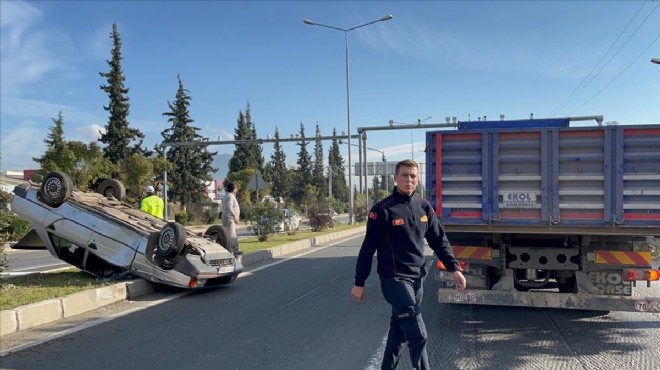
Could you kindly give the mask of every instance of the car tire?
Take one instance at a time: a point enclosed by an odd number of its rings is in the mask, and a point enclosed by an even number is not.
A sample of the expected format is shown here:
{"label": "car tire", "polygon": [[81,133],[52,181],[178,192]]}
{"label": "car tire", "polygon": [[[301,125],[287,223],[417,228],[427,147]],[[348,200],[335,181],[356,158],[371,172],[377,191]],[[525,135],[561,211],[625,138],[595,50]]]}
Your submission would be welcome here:
{"label": "car tire", "polygon": [[119,201],[123,201],[126,195],[126,191],[125,187],[121,181],[114,179],[107,179],[102,182],[99,186],[98,192],[107,198],[113,197]]}
{"label": "car tire", "polygon": [[73,190],[73,183],[70,177],[66,173],[60,172],[51,172],[44,176],[40,189],[39,197],[42,202],[51,207],[58,207],[71,197]]}
{"label": "car tire", "polygon": [[158,237],[156,253],[163,258],[171,258],[177,255],[185,245],[186,233],[184,226],[176,222],[168,222],[162,229]]}
{"label": "car tire", "polygon": [[205,231],[204,235],[222,246],[230,252],[232,252],[231,247],[231,239],[228,229],[221,225],[212,225]]}

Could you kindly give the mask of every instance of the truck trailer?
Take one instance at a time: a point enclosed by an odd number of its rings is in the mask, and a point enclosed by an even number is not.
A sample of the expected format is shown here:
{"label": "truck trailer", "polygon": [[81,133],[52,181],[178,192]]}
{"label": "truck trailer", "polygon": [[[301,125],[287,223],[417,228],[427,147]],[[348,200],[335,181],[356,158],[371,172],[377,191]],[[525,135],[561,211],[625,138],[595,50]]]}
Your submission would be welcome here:
{"label": "truck trailer", "polygon": [[455,291],[452,277],[438,259],[435,277],[440,283],[437,300],[442,303],[542,307],[606,311],[660,312],[660,297],[652,297],[660,276],[657,262],[660,236],[660,124],[630,125],[589,124],[572,127],[571,118],[459,122],[456,129],[426,132],[426,181],[427,197],[434,206],[467,279],[467,290]]}

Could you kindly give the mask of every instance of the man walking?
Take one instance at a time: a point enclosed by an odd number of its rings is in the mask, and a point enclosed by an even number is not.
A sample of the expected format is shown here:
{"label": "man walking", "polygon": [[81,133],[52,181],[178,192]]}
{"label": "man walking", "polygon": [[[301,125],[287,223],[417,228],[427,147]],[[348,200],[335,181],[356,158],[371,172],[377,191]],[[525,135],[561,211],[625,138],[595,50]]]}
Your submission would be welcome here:
{"label": "man walking", "polygon": [[223,208],[222,217],[222,225],[228,229],[232,241],[231,250],[234,255],[237,256],[241,255],[242,253],[239,249],[238,241],[236,231],[236,225],[240,219],[240,207],[236,198],[237,189],[234,183],[228,182],[225,187],[226,193],[222,201]]}
{"label": "man walking", "polygon": [[426,200],[414,194],[419,181],[419,165],[410,159],[397,163],[394,178],[396,185],[391,195],[374,205],[369,213],[365,237],[358,256],[356,267],[355,284],[351,291],[352,297],[361,303],[365,297],[365,282],[371,272],[373,255],[377,252],[377,272],[380,278],[382,293],[385,299],[392,307],[390,325],[381,369],[395,369],[399,361],[403,344],[407,341],[413,369],[430,369],[426,350],[427,334],[420,310],[423,294],[423,283],[427,272],[425,268],[424,239],[449,271],[453,271],[456,289],[465,290],[466,282],[443,229],[430,203]]}
{"label": "man walking", "polygon": [[146,196],[141,202],[141,210],[161,219],[162,221],[164,218],[164,201],[160,197],[155,194],[155,190],[153,186],[150,185],[146,187],[147,198]]}

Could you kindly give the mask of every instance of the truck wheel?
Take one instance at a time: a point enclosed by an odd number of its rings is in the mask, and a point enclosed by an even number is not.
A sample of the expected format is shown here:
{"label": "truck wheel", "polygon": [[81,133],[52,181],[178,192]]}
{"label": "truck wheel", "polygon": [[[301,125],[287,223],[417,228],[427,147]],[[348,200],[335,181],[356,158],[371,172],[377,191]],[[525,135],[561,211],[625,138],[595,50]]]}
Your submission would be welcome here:
{"label": "truck wheel", "polygon": [[182,225],[176,222],[168,222],[162,229],[158,237],[157,248],[156,253],[163,258],[171,258],[177,255],[185,245],[186,234],[185,229]]}
{"label": "truck wheel", "polygon": [[123,201],[126,195],[126,191],[125,187],[119,180],[113,179],[105,179],[99,186],[98,192],[107,198],[113,197],[119,201]]}
{"label": "truck wheel", "polygon": [[230,252],[232,252],[230,243],[231,239],[228,230],[224,226],[220,225],[212,225],[205,231],[204,236],[206,236],[217,243],[221,245]]}
{"label": "truck wheel", "polygon": [[67,200],[69,199],[73,191],[73,183],[70,177],[66,173],[60,172],[50,172],[45,176],[41,185],[39,196],[41,201],[51,207],[58,207]]}

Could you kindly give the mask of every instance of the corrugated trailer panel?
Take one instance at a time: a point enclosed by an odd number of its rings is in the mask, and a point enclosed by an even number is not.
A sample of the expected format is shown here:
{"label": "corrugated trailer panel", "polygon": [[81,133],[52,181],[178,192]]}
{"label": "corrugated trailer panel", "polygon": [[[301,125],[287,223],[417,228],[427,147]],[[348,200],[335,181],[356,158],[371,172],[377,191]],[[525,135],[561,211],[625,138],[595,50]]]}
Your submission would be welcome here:
{"label": "corrugated trailer panel", "polygon": [[650,128],[629,128],[621,127],[617,134],[618,141],[622,143],[622,157],[617,164],[622,176],[617,180],[620,191],[615,198],[619,207],[622,211],[623,218],[619,212],[616,222],[643,222],[647,221],[656,224],[660,224],[660,127],[655,126]]}
{"label": "corrugated trailer panel", "polygon": [[525,225],[546,226],[559,225],[571,227],[588,226],[592,227],[643,226],[660,227],[660,125],[576,127],[551,127],[529,128],[528,124],[516,129],[509,125],[501,127],[484,126],[452,131],[427,132],[427,170],[430,175],[427,179],[428,196],[445,224]]}

